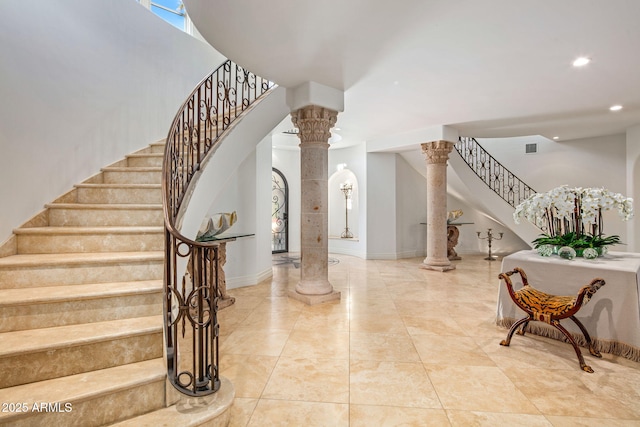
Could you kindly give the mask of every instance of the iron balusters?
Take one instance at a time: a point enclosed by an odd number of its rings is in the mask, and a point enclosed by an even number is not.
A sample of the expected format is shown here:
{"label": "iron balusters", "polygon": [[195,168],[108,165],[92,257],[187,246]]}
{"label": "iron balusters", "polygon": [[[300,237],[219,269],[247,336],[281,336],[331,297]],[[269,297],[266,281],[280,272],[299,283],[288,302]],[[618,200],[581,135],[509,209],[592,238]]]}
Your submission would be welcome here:
{"label": "iron balusters", "polygon": [[217,322],[219,261],[219,242],[197,242],[182,235],[177,222],[193,177],[207,156],[213,155],[231,125],[257,100],[274,87],[273,83],[261,78],[228,60],[200,83],[183,104],[174,119],[167,137],[163,167],[163,204],[165,228],[164,317],[169,381],[182,393],[193,396],[203,396],[216,392],[220,386],[218,363],[218,346],[219,326]]}
{"label": "iron balusters", "polygon": [[512,173],[492,156],[477,142],[475,138],[461,137],[455,145],[455,148],[467,164],[481,180],[499,196],[514,208],[531,195],[535,193],[533,189]]}

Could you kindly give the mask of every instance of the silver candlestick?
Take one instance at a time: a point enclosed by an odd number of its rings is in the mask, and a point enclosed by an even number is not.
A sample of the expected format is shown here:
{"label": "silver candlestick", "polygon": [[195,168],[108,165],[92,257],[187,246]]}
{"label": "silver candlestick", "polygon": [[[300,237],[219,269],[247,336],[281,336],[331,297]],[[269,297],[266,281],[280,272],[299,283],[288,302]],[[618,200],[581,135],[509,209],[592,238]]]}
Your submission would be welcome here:
{"label": "silver candlestick", "polygon": [[492,228],[489,228],[487,232],[487,236],[485,237],[481,237],[481,232],[477,232],[478,238],[482,240],[487,240],[488,242],[488,257],[484,258],[486,260],[493,261],[497,259],[497,258],[492,256],[492,241],[495,240],[501,240],[503,236],[503,232],[499,232],[499,237],[495,237],[492,232]]}

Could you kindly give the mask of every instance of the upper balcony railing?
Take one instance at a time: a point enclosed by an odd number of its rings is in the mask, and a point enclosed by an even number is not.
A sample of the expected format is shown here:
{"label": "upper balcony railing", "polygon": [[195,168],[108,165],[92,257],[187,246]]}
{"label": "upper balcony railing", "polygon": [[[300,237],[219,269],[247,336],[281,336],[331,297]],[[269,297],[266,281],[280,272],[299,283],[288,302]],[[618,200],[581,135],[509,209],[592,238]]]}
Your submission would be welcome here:
{"label": "upper balcony railing", "polygon": [[535,193],[533,189],[505,167],[486,151],[474,138],[464,137],[460,137],[458,141],[455,145],[455,148],[467,164],[480,179],[499,196],[514,208],[531,195]]}
{"label": "upper balcony railing", "polygon": [[220,294],[218,287],[219,268],[218,257],[218,248],[221,241],[199,242],[182,235],[180,231],[179,221],[186,195],[194,183],[193,178],[208,155],[212,155],[234,122],[243,116],[255,102],[263,97],[274,85],[230,61],[226,61],[200,83],[187,99],[175,117],[167,137],[163,167],[163,181],[162,186],[165,229],[164,316],[168,371],[168,378],[180,392],[193,396],[203,396],[217,391],[220,385],[218,366],[218,344],[219,326],[217,320],[217,305]]}

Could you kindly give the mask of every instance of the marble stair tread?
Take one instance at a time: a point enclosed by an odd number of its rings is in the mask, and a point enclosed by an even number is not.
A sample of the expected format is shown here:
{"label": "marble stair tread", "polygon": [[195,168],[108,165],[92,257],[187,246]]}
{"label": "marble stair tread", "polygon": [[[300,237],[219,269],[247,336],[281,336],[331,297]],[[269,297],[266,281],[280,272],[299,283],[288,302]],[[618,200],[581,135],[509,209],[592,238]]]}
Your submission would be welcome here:
{"label": "marble stair tread", "polygon": [[58,235],[70,235],[87,234],[94,235],[117,234],[133,234],[156,233],[162,233],[165,227],[159,226],[73,226],[44,226],[42,227],[19,228],[14,230],[14,234],[19,235],[23,234]]}
{"label": "marble stair tread", "polygon": [[166,138],[157,141],[149,144],[145,147],[131,154],[155,153],[164,153],[164,149],[166,145]]}
{"label": "marble stair tread", "polygon": [[53,203],[51,204],[46,204],[45,207],[51,209],[80,209],[93,210],[91,209],[100,210],[137,210],[135,209],[144,210],[162,210],[162,204],[121,204],[99,203],[101,204],[93,203]]}
{"label": "marble stair tread", "polygon": [[[29,407],[38,402],[70,402],[74,404],[117,392],[121,390],[132,389],[148,383],[164,381],[166,377],[165,361],[161,358],[149,360],[78,374],[0,389],[0,402],[15,402],[26,403]],[[34,414],[18,414],[7,412],[0,412],[0,425],[4,425],[12,419],[20,418]]]}
{"label": "marble stair tread", "polygon": [[107,171],[128,172],[157,172],[162,171],[162,167],[158,166],[109,166],[107,167],[101,168],[101,171]]}
{"label": "marble stair tread", "polygon": [[0,268],[7,267],[19,267],[23,268],[31,266],[39,267],[52,266],[77,265],[81,266],[86,265],[111,264],[116,264],[130,262],[139,262],[164,261],[164,251],[137,251],[135,252],[103,252],[81,253],[45,254],[24,254],[8,256],[0,259]]}
{"label": "marble stair tread", "polygon": [[123,337],[128,337],[159,332],[163,329],[162,315],[152,316],[64,326],[0,333],[0,340],[3,344],[0,348],[0,359],[7,357],[14,357],[24,354],[54,350],[62,348],[66,348],[98,342],[114,340]]}
{"label": "marble stair tread", "polygon": [[91,299],[107,298],[116,296],[137,295],[147,294],[161,292],[163,288],[163,280],[147,280],[145,281],[138,281],[77,285],[57,286],[22,289],[0,289],[0,308],[11,306],[39,304],[54,303],[64,301],[79,301]]}
{"label": "marble stair tread", "polygon": [[186,427],[194,427],[204,425],[211,425],[220,426],[227,425],[230,414],[228,410],[233,402],[235,395],[235,390],[231,382],[227,378],[220,376],[221,386],[219,391],[211,395],[199,398],[194,398],[187,396],[182,396],[176,404],[133,418],[114,424],[110,427],[171,427],[175,426]]}
{"label": "marble stair tread", "polygon": [[161,153],[164,154],[166,145],[165,141],[160,141],[162,142],[158,142],[150,144],[148,148],[145,149],[149,150],[147,152],[157,153]]}
{"label": "marble stair tread", "polygon": [[131,154],[126,156],[126,160],[127,166],[139,167],[142,166],[161,166],[164,159],[164,153],[159,153],[148,152],[144,153],[137,153]]}
{"label": "marble stair tread", "polygon": [[141,204],[138,202],[130,204],[100,203],[54,203],[46,205],[48,213],[48,226],[76,227],[97,226],[162,226],[164,222],[162,204],[158,203]]}
{"label": "marble stair tread", "polygon": [[152,157],[163,158],[163,153],[145,152],[139,152],[135,153],[129,154],[125,156],[126,158],[141,157]]}
{"label": "marble stair tread", "polygon": [[106,183],[82,183],[74,185],[74,187],[79,188],[87,188],[94,189],[107,188],[130,189],[161,189],[162,184],[136,184]]}

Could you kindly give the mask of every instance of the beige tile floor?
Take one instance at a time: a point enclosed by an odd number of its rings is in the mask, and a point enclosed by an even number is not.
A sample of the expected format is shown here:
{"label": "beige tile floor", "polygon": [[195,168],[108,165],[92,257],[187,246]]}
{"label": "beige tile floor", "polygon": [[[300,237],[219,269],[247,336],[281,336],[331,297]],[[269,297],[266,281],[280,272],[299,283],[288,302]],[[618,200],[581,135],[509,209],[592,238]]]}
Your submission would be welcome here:
{"label": "beige tile floor", "polygon": [[494,319],[500,262],[485,262],[480,255],[468,255],[456,263],[458,269],[444,273],[420,269],[421,258],[393,261],[367,260],[341,255],[330,255],[340,262],[329,267],[329,278],[335,289],[343,293],[340,301],[310,307],[285,296],[299,279],[299,270],[292,265],[275,266],[273,278],[256,286],[231,290],[230,294],[236,297],[236,304],[221,311],[220,367],[222,375],[230,379],[235,386],[236,396],[232,410],[231,426],[615,426],[640,426],[640,364],[606,354],[599,360],[582,351],[595,374],[581,372],[571,345],[532,335],[514,337],[510,347],[499,346],[507,331],[493,324]]}

